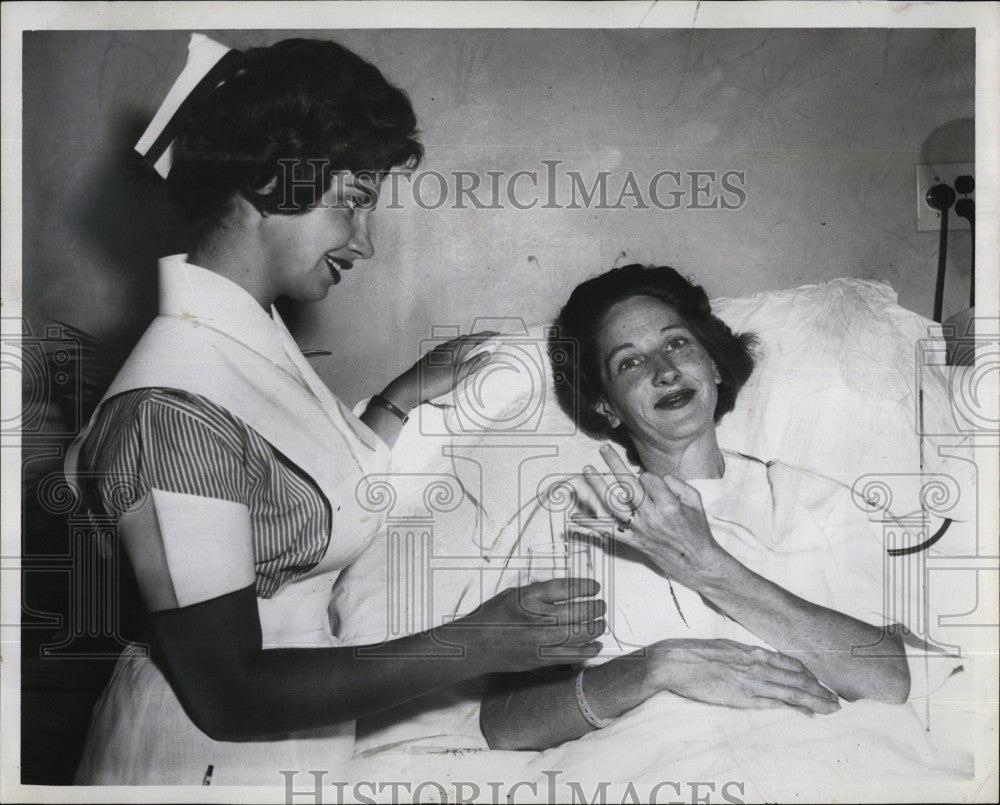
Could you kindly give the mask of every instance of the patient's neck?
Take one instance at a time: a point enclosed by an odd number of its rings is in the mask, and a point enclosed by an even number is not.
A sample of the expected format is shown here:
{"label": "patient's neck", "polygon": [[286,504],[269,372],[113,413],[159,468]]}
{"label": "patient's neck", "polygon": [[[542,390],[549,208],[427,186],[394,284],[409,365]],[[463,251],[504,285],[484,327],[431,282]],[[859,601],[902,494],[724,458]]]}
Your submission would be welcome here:
{"label": "patient's neck", "polygon": [[654,443],[635,441],[636,450],[645,470],[662,476],[668,474],[686,481],[698,479],[715,479],[723,477],[725,470],[725,462],[717,441],[715,429],[711,428],[692,439],[673,441],[666,439]]}

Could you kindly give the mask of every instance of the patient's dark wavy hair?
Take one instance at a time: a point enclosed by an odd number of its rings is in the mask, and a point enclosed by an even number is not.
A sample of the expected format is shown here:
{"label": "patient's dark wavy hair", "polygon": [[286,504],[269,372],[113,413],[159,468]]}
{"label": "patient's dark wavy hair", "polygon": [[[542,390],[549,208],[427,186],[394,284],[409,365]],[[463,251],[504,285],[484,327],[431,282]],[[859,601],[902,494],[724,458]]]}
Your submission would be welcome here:
{"label": "patient's dark wavy hair", "polygon": [[755,363],[753,348],[758,341],[753,333],[735,333],[712,312],[708,296],[702,287],[691,282],[670,267],[630,264],[589,279],[577,286],[560,312],[549,340],[550,357],[564,354],[567,339],[575,343],[577,360],[559,361],[555,386],[558,401],[562,409],[578,423],[583,431],[596,439],[610,439],[622,445],[633,463],[640,463],[630,437],[623,424],[615,429],[596,409],[604,397],[597,343],[597,333],[609,310],[618,303],[637,296],[651,297],[669,305],[681,316],[693,335],[715,361],[722,379],[718,387],[718,399],[714,413],[716,423],[734,408],[738,393],[752,373]]}
{"label": "patient's dark wavy hair", "polygon": [[222,83],[186,110],[173,146],[168,191],[175,210],[199,235],[220,224],[238,193],[260,210],[272,214],[301,214],[318,203],[331,184],[333,174],[347,170],[376,179],[394,167],[415,168],[422,157],[415,114],[406,93],[388,82],[376,67],[334,41],[291,38],[267,47],[248,49],[237,58]]}

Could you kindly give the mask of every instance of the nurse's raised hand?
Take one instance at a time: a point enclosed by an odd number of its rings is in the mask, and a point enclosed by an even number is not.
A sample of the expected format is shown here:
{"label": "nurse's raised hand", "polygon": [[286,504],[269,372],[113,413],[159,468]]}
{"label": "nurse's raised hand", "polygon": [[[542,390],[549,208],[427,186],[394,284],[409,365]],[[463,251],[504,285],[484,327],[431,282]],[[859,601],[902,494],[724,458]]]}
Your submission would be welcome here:
{"label": "nurse's raised hand", "polygon": [[471,374],[485,367],[489,362],[489,353],[482,352],[472,355],[475,349],[499,333],[492,331],[483,331],[454,338],[437,346],[428,352],[409,369],[390,383],[381,394],[407,413],[420,404],[451,391]]}

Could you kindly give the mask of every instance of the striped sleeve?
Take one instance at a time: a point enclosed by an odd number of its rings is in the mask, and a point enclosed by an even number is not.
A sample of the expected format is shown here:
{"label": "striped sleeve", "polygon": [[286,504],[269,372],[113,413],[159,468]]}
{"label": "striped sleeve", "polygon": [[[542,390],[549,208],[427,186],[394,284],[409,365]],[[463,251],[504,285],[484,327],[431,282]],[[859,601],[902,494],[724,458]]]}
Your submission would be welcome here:
{"label": "striped sleeve", "polygon": [[145,497],[151,489],[247,504],[249,493],[242,435],[224,413],[202,405],[192,396],[160,389],[150,389],[124,395],[109,401],[85,447],[90,448],[87,463],[96,475],[94,490],[105,512],[117,518],[135,502]]}
{"label": "striped sleeve", "polygon": [[[211,532],[216,542],[222,539],[219,523],[235,508],[246,508],[258,597],[270,598],[283,584],[305,573],[323,558],[331,536],[332,507],[315,482],[229,411],[201,396],[170,388],[146,388],[127,391],[105,401],[81,446],[82,491],[92,512],[118,520],[141,501],[159,496],[159,509],[170,499],[179,507],[200,512],[184,528],[206,534],[202,521],[215,519]],[[204,512],[215,503],[212,518]]]}

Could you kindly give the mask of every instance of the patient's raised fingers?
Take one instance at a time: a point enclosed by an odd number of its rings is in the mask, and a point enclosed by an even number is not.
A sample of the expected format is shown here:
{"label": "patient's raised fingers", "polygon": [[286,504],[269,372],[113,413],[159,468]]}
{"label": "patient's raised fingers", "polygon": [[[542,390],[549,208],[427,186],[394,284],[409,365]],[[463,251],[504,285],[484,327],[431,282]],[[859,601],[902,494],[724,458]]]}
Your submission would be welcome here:
{"label": "patient's raised fingers", "polygon": [[[594,495],[599,506],[606,511],[609,498],[609,487],[608,483],[600,472],[594,467],[590,465],[585,465],[582,475],[587,486]],[[598,511],[595,505],[595,513],[604,513]],[[593,506],[595,501],[590,501]]]}
{"label": "patient's raised fingers", "polygon": [[[676,497],[669,487],[659,475],[651,472],[643,472],[637,476],[640,485],[641,499],[648,499],[655,503],[659,503],[675,501]],[[637,500],[637,504],[642,500]]]}
{"label": "patient's raised fingers", "polygon": [[571,523],[573,524],[569,530],[581,533],[599,541],[612,537],[611,531],[615,528],[615,524],[606,518],[602,521],[597,519],[595,516],[576,513],[570,516]]}
{"label": "patient's raised fingers", "polygon": [[[603,514],[600,497],[586,478],[586,470],[584,473],[576,474],[567,479],[567,483],[572,490],[575,507],[574,515],[581,516],[597,517]],[[551,494],[551,488],[544,494]]]}
{"label": "patient's raised fingers", "polygon": [[625,487],[624,491],[629,499],[628,504],[633,510],[639,507],[650,491],[646,486],[647,479],[655,484],[657,477],[649,473],[636,474],[621,458],[616,450],[608,445],[604,445],[600,450],[601,454],[615,478],[616,485]]}
{"label": "patient's raised fingers", "polygon": [[583,540],[591,540],[600,544],[606,538],[610,536],[607,530],[601,532],[593,529],[588,526],[579,524],[575,520],[573,525],[570,527],[568,533],[575,538]]}
{"label": "patient's raised fingers", "polygon": [[609,516],[621,524],[635,516],[637,509],[646,496],[641,484],[634,474],[616,473],[612,479],[608,479],[589,464],[584,469],[583,476],[592,493],[599,502],[597,516]]}
{"label": "patient's raised fingers", "polygon": [[616,450],[608,444],[604,444],[599,450],[601,455],[613,473],[618,474],[634,475],[635,474],[622,459]]}

